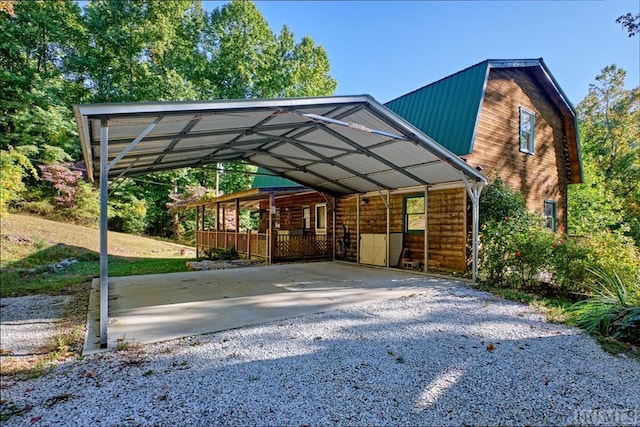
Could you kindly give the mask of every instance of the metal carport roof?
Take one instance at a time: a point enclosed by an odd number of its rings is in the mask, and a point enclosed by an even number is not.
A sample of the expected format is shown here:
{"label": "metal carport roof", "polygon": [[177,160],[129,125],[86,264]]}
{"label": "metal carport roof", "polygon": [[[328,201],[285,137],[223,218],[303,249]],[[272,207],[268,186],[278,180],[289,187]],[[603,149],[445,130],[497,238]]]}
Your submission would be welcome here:
{"label": "metal carport roof", "polygon": [[109,180],[136,175],[235,160],[243,160],[312,189],[337,196],[417,186],[429,186],[463,181],[473,202],[474,279],[477,275],[478,221],[478,200],[482,187],[487,181],[484,176],[415,127],[369,96],[359,96],[184,102],[131,103],[79,105],[73,106],[89,178],[100,180],[100,323],[101,347],[107,347],[108,301],[107,211]]}
{"label": "metal carport roof", "polygon": [[76,105],[74,110],[89,176],[94,179],[100,176],[100,149],[101,129],[108,128],[108,179],[234,160],[243,160],[313,189],[336,195],[457,181],[461,181],[461,172],[470,179],[484,181],[485,177],[423,133],[369,96],[191,102],[135,103]]}

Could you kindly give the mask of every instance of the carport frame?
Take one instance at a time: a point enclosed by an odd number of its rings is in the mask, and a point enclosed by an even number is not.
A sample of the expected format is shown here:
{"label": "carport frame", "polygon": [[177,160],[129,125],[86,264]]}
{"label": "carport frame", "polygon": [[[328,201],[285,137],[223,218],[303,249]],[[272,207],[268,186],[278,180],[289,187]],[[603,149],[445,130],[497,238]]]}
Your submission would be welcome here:
{"label": "carport frame", "polygon": [[[107,207],[108,203],[108,179],[138,174],[196,166],[230,160],[244,160],[313,189],[334,195],[367,193],[359,185],[375,186],[378,192],[393,190],[377,178],[390,172],[425,188],[438,183],[453,182],[450,174],[453,169],[459,172],[474,206],[473,249],[474,253],[473,278],[477,280],[478,216],[478,198],[483,187],[487,182],[486,177],[371,97],[363,95],[347,97],[292,98],[288,99],[114,104],[74,105],[74,112],[90,180],[95,178],[95,156],[91,146],[92,136],[90,121],[99,122],[100,237],[100,348],[107,348],[108,302]],[[226,130],[237,135],[195,162],[193,157],[164,162],[166,155],[186,153],[183,149],[174,150],[179,141],[190,133],[205,113],[259,111],[272,111],[271,116],[245,127]],[[150,153],[157,158],[149,165],[135,166],[144,155],[134,151],[164,118],[193,113],[188,125],[166,139],[171,143]],[[320,129],[334,140],[351,147],[343,157],[358,154],[372,160],[370,165],[365,162],[361,169],[345,164],[342,155],[326,157],[318,147],[312,148],[314,143],[296,139],[312,133]],[[154,120],[132,139],[128,135],[117,142],[127,146],[109,161],[109,132],[111,120],[124,117],[133,122],[141,118]],[[246,145],[239,140],[256,133],[255,129],[282,113],[295,114],[308,120],[304,125],[291,125],[293,135],[257,132],[262,139]],[[397,143],[410,144],[398,147],[413,153],[423,153],[427,161],[403,167],[372,150]],[[288,143],[318,158],[311,163],[301,164],[300,158],[288,157],[268,151]],[[370,133],[372,139],[383,137],[387,139],[368,146],[355,142],[337,129]],[[328,176],[309,169],[309,165],[326,164],[342,171],[346,178]],[[427,171],[444,164],[441,181],[429,182]],[[253,160],[257,153],[287,165],[276,167]],[[346,121],[364,111],[368,120],[378,124],[379,130],[367,123]],[[307,112],[303,109],[323,108],[334,107],[323,115]],[[370,172],[367,166],[374,165],[373,160],[389,169]],[[423,168],[425,177],[407,170]],[[124,158],[130,163],[119,169],[115,168]],[[163,135],[151,135],[149,141],[162,140]],[[259,144],[253,148],[235,147],[234,144],[249,146]],[[384,127],[393,129],[396,133],[383,130]],[[198,153],[194,148],[189,154]],[[342,181],[354,181],[348,185]],[[128,130],[126,123],[121,128]],[[334,148],[337,152],[345,148]],[[333,117],[325,116],[335,112]]]}

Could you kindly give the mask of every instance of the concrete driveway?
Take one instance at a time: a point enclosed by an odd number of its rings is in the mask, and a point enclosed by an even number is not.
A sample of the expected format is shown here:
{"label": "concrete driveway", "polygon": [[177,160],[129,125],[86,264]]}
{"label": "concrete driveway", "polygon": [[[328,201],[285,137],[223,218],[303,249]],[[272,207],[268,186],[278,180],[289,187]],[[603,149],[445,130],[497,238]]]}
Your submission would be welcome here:
{"label": "concrete driveway", "polygon": [[[145,344],[224,330],[330,310],[353,304],[406,296],[425,286],[452,286],[458,282],[432,278],[419,273],[395,269],[385,269],[340,262],[318,262],[166,274],[109,278],[109,304],[108,349],[115,349],[119,341]],[[99,351],[99,280],[95,279],[92,285],[89,306],[87,334],[83,354]]]}

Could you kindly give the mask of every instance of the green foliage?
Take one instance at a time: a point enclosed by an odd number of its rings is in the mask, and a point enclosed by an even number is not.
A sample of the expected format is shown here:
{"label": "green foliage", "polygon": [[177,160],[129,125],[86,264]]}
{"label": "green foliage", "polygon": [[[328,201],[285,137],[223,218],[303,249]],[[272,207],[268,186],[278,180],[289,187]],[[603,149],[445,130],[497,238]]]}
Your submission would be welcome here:
{"label": "green foliage", "polygon": [[27,157],[19,151],[9,145],[8,150],[0,150],[0,169],[1,173],[0,186],[0,213],[6,212],[10,205],[21,199],[21,193],[26,189],[23,179],[27,172],[37,177],[37,171],[33,167]]}
{"label": "green foliage", "polygon": [[205,251],[205,258],[211,260],[234,260],[240,258],[234,246],[229,249],[215,248],[211,248]]}
{"label": "green foliage", "polygon": [[542,220],[538,215],[527,214],[520,196],[497,179],[489,185],[481,202],[487,207],[482,224],[480,263],[480,274],[486,282],[491,285],[536,292],[541,294],[556,295],[575,300],[589,288],[597,279],[589,273],[588,268],[610,269],[614,268],[625,278],[634,277],[640,264],[640,256],[631,239],[624,236],[620,232],[600,231],[591,231],[579,238],[569,237],[545,228]]}
{"label": "green foliage", "polygon": [[635,276],[626,281],[616,270],[596,269],[591,271],[596,278],[596,282],[589,287],[590,295],[588,299],[580,301],[571,307],[570,312],[572,321],[578,326],[592,333],[614,338],[634,344],[640,344],[640,268]]}
{"label": "green foliage", "polygon": [[505,217],[499,221],[491,220],[483,225],[482,234],[482,248],[480,266],[487,280],[496,285],[530,290],[538,288],[541,282],[540,275],[550,268],[555,239],[555,233],[545,228],[542,219],[533,215],[522,218],[513,218]]}
{"label": "green foliage", "polygon": [[491,178],[490,184],[482,191],[480,199],[480,216],[479,221],[481,226],[491,221],[498,223],[504,219],[523,220],[527,215],[527,211],[525,201],[521,193],[512,189],[507,185],[503,181],[499,176]]}
{"label": "green foliage", "polygon": [[99,214],[99,204],[97,192],[93,189],[92,185],[82,180],[82,173],[75,165],[63,164],[40,165],[42,180],[50,183],[49,188],[45,185],[41,186],[42,192],[38,200],[29,204],[32,213],[45,213],[36,211],[40,209],[47,209],[47,205],[41,203],[47,201],[56,208],[50,215],[53,219],[68,220],[79,224],[90,225],[97,225]]}
{"label": "green foliage", "polygon": [[[41,182],[33,165],[48,165],[80,161],[81,155],[71,105],[75,103],[330,95],[336,89],[336,82],[330,75],[327,53],[307,36],[297,43],[294,35],[285,25],[277,36],[252,2],[235,0],[210,12],[203,11],[200,0],[134,0],[112,1],[90,0],[81,4],[73,0],[47,1],[17,0],[11,4],[11,13],[0,12],[0,100],[0,158],[3,176],[0,192],[0,209],[19,208],[87,224],[96,222],[98,201],[90,186],[81,182],[64,184],[64,175],[73,180],[73,175],[54,173],[46,183]],[[111,190],[117,189],[111,208],[111,228],[120,230],[168,237],[180,230],[187,236],[194,228],[193,213],[179,214],[177,223],[166,207],[175,184],[181,194],[189,187],[215,188],[215,164],[195,170],[179,170],[111,184]],[[227,163],[219,181],[220,190],[227,194],[250,187],[252,167],[242,163]]]}
{"label": "green foliage", "polygon": [[132,234],[144,234],[147,225],[146,220],[147,206],[145,200],[141,200],[131,193],[126,193],[124,196],[125,200],[114,200],[109,203],[109,229],[113,231],[119,231]]}
{"label": "green foliage", "polygon": [[[582,206],[574,204],[572,225],[587,224],[591,227],[605,227],[611,230],[619,229],[636,241],[636,245],[640,246],[640,185],[640,147],[640,86],[630,90],[624,88],[626,72],[614,65],[604,68],[596,78],[596,83],[590,85],[588,94],[578,107],[580,119],[580,130],[587,182],[591,189],[575,191],[573,195],[580,194],[583,198]],[[596,218],[597,223],[590,222]],[[589,206],[583,210],[584,205]]]}

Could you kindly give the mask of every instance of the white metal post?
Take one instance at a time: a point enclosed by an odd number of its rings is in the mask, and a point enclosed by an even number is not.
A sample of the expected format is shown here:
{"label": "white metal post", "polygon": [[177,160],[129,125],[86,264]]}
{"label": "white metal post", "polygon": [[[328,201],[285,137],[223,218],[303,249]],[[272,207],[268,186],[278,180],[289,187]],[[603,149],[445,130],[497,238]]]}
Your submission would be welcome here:
{"label": "white metal post", "polygon": [[390,190],[386,190],[386,215],[387,213],[386,222],[386,267],[389,268],[390,266],[390,209]]}
{"label": "white metal post", "polygon": [[424,272],[427,273],[428,271],[428,262],[429,258],[428,255],[428,251],[429,247],[428,242],[429,235],[428,230],[428,188],[429,187],[425,186],[424,191],[424,203],[425,219],[424,242]]}
{"label": "white metal post", "polygon": [[361,201],[360,197],[360,194],[357,194],[356,197],[356,263],[359,264],[360,262],[360,206]]}
{"label": "white metal post", "polygon": [[108,239],[107,241],[108,218],[108,120],[103,118],[101,121],[100,146],[100,321],[100,348],[107,348],[108,342],[107,330],[108,322]]}
{"label": "white metal post", "polygon": [[[333,255],[332,260],[335,261],[336,259],[336,198],[334,195],[333,199],[332,212],[332,218],[333,226],[332,224],[333,234],[332,242],[333,250]],[[343,244],[344,242],[344,235],[343,237]],[[345,251],[346,253],[346,249],[345,247]]]}

